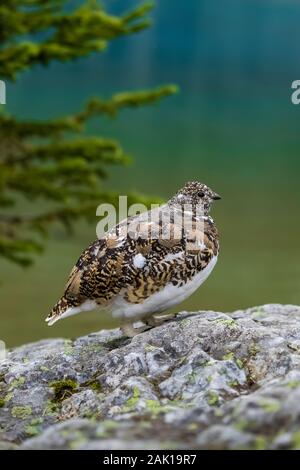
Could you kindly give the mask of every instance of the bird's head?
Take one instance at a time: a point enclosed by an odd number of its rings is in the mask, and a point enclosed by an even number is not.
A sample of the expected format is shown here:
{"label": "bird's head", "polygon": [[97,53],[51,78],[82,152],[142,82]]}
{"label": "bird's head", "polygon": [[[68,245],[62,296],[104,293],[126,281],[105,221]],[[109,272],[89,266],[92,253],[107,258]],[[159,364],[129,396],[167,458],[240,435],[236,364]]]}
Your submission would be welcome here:
{"label": "bird's head", "polygon": [[179,205],[181,206],[190,205],[199,207],[200,211],[205,215],[209,213],[212,203],[216,200],[222,199],[219,195],[203,183],[196,181],[186,183],[184,187],[178,191],[175,195],[169,202],[173,205]]}

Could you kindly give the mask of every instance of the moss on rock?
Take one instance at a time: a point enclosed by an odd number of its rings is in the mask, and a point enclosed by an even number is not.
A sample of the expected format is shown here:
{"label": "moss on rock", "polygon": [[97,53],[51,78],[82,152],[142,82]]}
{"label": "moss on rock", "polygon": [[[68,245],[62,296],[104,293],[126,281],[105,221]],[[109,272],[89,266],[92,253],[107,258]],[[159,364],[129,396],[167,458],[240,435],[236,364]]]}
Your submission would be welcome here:
{"label": "moss on rock", "polygon": [[54,389],[54,397],[53,401],[56,402],[60,402],[67,398],[68,398],[77,391],[78,387],[78,385],[76,381],[72,379],[63,379],[65,380],[60,380],[51,382],[50,381],[49,386]]}

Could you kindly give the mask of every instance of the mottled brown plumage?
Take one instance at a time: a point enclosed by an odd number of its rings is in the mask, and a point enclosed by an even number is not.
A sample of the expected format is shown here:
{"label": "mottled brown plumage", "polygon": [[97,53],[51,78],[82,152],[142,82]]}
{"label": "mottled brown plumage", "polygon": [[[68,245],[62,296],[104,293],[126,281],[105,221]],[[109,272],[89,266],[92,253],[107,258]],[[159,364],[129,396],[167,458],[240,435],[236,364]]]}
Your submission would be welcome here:
{"label": "mottled brown plumage", "polygon": [[[207,276],[213,267],[219,251],[218,233],[212,218],[208,215],[212,201],[220,197],[202,183],[193,182],[187,184],[165,205],[154,211],[145,213],[125,220],[103,237],[93,242],[82,254],[70,274],[64,294],[52,310],[47,319],[50,324],[63,317],[80,311],[92,309],[96,306],[109,309],[124,322],[131,323],[138,319],[145,321],[154,314],[162,311],[174,304],[180,301],[194,291]],[[183,230],[180,222],[183,212],[190,216],[190,225]]]}

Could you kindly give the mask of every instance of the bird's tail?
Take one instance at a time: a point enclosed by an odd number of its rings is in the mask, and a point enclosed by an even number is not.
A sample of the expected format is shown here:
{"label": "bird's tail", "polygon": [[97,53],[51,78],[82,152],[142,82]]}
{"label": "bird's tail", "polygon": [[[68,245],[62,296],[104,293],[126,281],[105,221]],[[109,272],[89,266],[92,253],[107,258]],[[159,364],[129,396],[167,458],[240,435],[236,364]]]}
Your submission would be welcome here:
{"label": "bird's tail", "polygon": [[55,305],[47,317],[45,321],[48,323],[48,327],[52,325],[60,319],[66,316],[67,311],[71,308],[70,307],[69,303],[65,297],[62,297]]}
{"label": "bird's tail", "polygon": [[67,317],[73,315],[86,311],[90,311],[98,307],[97,303],[91,299],[77,299],[77,301],[72,303],[64,296],[56,303],[52,310],[46,319],[49,327],[59,320]]}

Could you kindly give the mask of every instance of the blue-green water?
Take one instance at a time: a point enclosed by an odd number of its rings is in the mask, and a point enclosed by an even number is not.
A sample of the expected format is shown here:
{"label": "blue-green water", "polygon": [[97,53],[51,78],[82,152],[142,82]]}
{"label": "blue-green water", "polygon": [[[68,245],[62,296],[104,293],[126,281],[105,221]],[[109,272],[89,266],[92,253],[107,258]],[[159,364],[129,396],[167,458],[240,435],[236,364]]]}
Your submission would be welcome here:
{"label": "blue-green water", "polygon": [[[116,91],[150,87],[169,82],[180,84],[180,94],[167,99],[160,104],[142,109],[125,111],[115,120],[94,118],[87,132],[118,138],[127,152],[134,156],[134,164],[129,168],[113,168],[107,184],[123,193],[131,189],[168,197],[187,180],[198,179],[206,182],[224,197],[214,208],[214,215],[220,229],[222,250],[218,264],[210,279],[182,308],[207,308],[227,310],[269,302],[300,303],[300,254],[298,243],[300,229],[299,214],[300,191],[299,182],[300,106],[291,105],[291,82],[300,78],[300,58],[298,50],[300,39],[300,4],[294,1],[266,0],[160,0],[154,12],[152,28],[137,35],[116,40],[106,53],[68,64],[53,64],[45,69],[39,67],[23,75],[16,84],[9,84],[7,91],[7,110],[20,116],[41,119],[77,111],[91,95],[107,96]],[[51,335],[78,335],[110,324],[109,317],[94,313],[71,318],[51,329],[44,326],[43,318],[60,293],[69,270],[85,245],[95,237],[95,226],[81,227],[76,238],[70,239],[60,234],[50,243],[46,254],[27,272],[1,261],[1,337],[11,345]],[[111,11],[120,11],[136,2],[106,1]]]}

